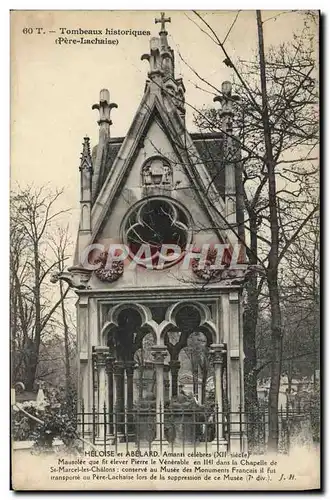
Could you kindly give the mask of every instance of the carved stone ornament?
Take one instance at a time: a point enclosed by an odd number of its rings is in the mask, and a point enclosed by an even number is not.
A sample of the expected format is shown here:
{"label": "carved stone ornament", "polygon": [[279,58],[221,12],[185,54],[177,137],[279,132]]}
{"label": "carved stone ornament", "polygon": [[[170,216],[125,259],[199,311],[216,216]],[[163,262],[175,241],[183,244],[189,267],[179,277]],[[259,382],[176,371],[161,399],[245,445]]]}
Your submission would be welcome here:
{"label": "carved stone ornament", "polygon": [[155,346],[154,346],[151,352],[152,358],[153,356],[154,364],[164,365],[164,361],[167,355],[167,350],[159,346],[158,348]]}
{"label": "carved stone ornament", "polygon": [[52,273],[51,277],[50,279],[51,283],[56,283],[60,280],[64,281],[72,288],[79,290],[89,289],[91,288],[88,284],[92,271],[87,269],[75,266],[69,268],[65,271]]}
{"label": "carved stone ornament", "polygon": [[107,351],[96,351],[95,354],[95,361],[97,366],[100,367],[106,367],[107,358],[108,354]]}
{"label": "carved stone ornament", "polygon": [[115,376],[118,376],[123,377],[124,375],[124,366],[125,366],[123,362],[121,361],[115,361],[113,365],[113,371]]}
{"label": "carved stone ornament", "polygon": [[229,263],[224,265],[219,269],[212,269],[211,266],[214,266],[217,256],[217,251],[214,249],[210,249],[204,264],[200,270],[199,267],[199,259],[195,258],[192,262],[192,270],[197,277],[206,281],[212,281],[210,282],[219,281],[224,286],[241,285],[242,287],[245,283],[253,274],[263,272],[261,266],[253,265],[245,265],[240,264],[237,268],[233,267],[229,267]]}
{"label": "carved stone ornament", "polygon": [[173,369],[178,371],[180,369],[181,363],[179,360],[171,360],[170,359],[169,364],[170,369]]}
{"label": "carved stone ornament", "polygon": [[173,176],[172,169],[169,163],[166,159],[156,157],[145,163],[142,169],[142,182],[143,186],[147,187],[156,186],[160,186],[167,187],[172,186],[172,178]]}
{"label": "carved stone ornament", "polygon": [[213,364],[220,364],[224,363],[227,350],[226,349],[226,345],[224,344],[212,344],[210,347],[210,353],[212,358]]}
{"label": "carved stone ornament", "polygon": [[101,263],[101,266],[97,269],[94,272],[97,278],[102,281],[108,282],[112,282],[116,281],[123,275],[124,271],[124,263],[121,261],[110,261],[107,265],[108,253],[104,252],[95,260],[95,264]]}
{"label": "carved stone ornament", "polygon": [[193,259],[192,264],[192,269],[195,275],[200,278],[206,280],[222,279],[224,276],[232,277],[236,276],[224,272],[228,269],[210,269],[216,263],[217,255],[217,249],[209,249],[205,262],[200,270],[199,267],[200,262],[199,258]]}
{"label": "carved stone ornament", "polygon": [[212,353],[213,363],[216,364],[222,364],[224,361],[224,356],[226,351],[213,351]]}
{"label": "carved stone ornament", "polygon": [[106,370],[107,374],[112,374],[114,370],[114,366],[115,358],[110,354],[108,354],[106,358]]}
{"label": "carved stone ornament", "polygon": [[134,370],[137,366],[137,363],[134,361],[125,361],[125,368],[127,376],[133,376]]}

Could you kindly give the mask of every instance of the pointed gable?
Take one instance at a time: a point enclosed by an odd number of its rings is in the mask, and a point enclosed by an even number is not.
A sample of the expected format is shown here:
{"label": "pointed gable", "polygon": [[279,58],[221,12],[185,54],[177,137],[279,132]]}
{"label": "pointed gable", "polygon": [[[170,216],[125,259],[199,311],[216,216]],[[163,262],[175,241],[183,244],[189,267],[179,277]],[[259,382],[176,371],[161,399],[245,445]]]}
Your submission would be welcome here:
{"label": "pointed gable", "polygon": [[[225,195],[225,169],[223,163],[223,137],[221,133],[190,133],[194,146],[195,146],[199,156],[199,161],[196,163],[202,163],[209,172],[216,187],[221,197],[224,199]],[[125,137],[115,137],[109,139],[107,153],[104,157],[104,172],[103,176],[100,180],[101,187],[112,168]]]}
{"label": "pointed gable", "polygon": [[105,89],[101,90],[99,103],[92,107],[100,112],[100,139],[92,154],[94,171],[92,185],[90,219],[90,233],[84,235],[83,245],[92,244],[103,239],[112,238],[118,242],[123,240],[122,224],[132,206],[149,197],[169,197],[181,204],[183,212],[187,207],[196,226],[194,230],[198,232],[203,226],[204,240],[211,238],[214,243],[231,241],[231,231],[228,227],[228,220],[232,227],[236,227],[236,220],[235,162],[229,167],[224,154],[229,142],[226,133],[188,133],[185,122],[185,88],[181,78],[176,78],[174,68],[174,52],[168,45],[167,32],[163,29],[158,36],[150,39],[150,52],[140,58],[149,62],[150,68],[142,99],[125,137],[110,138],[110,110],[118,106],[110,101],[110,92]]}
{"label": "pointed gable", "polygon": [[[149,88],[143,98],[126,137],[121,141],[117,139],[114,143],[119,150],[113,161],[107,165],[107,176],[94,203],[92,213],[93,241],[105,223],[110,211],[113,201],[121,191],[140,150],[146,140],[151,142],[155,139],[150,136],[150,130],[157,124],[167,142],[167,146],[162,148],[161,141],[156,144],[153,154],[161,153],[162,149],[176,168],[182,170],[189,181],[191,189],[200,196],[200,204],[206,211],[215,204],[220,212],[224,210],[223,201],[215,187],[216,183],[214,172],[217,167],[213,159],[212,165],[209,159],[211,154],[210,147],[215,147],[215,143],[218,142],[219,154],[221,154],[221,136],[217,137],[212,136],[212,142],[208,143],[202,135],[196,135],[195,142],[186,131],[182,120],[176,108],[166,94],[161,96],[152,92]],[[218,228],[222,225],[221,220],[216,220],[212,225]],[[204,158],[210,164],[210,173],[204,163]],[[218,179],[219,184],[223,183],[220,175]],[[112,143],[108,142],[111,149]]]}

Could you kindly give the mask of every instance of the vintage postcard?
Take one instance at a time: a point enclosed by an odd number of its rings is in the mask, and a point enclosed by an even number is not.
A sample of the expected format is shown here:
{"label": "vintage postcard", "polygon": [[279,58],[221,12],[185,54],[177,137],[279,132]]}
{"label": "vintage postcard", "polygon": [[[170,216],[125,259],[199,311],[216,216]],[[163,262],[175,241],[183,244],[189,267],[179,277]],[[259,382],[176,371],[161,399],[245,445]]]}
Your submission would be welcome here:
{"label": "vintage postcard", "polygon": [[319,11],[67,11],[17,10],[11,12],[11,128],[10,288],[12,489],[17,490],[319,490],[320,479],[319,164]]}

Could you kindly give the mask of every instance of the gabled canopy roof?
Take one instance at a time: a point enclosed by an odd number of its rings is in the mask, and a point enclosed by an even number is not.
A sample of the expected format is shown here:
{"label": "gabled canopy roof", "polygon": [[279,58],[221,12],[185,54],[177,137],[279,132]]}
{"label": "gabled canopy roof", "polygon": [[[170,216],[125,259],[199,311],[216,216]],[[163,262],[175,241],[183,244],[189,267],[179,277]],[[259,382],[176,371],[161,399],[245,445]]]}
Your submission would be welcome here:
{"label": "gabled canopy roof", "polygon": [[[199,195],[201,204],[206,209],[214,223],[214,227],[221,228],[223,224],[217,213],[224,213],[224,170],[221,164],[222,143],[221,134],[204,135],[200,134],[191,135],[186,131],[184,122],[170,96],[157,85],[151,83],[147,88],[126,137],[122,139],[110,139],[107,145],[108,150],[104,160],[104,179],[93,205],[92,214],[92,235],[91,242],[93,242],[106,219],[112,203],[118,191],[122,189],[124,180],[127,176],[144,139],[147,135],[153,121],[157,119],[170,142],[193,187]],[[221,239],[225,240],[224,232]],[[219,163],[214,160],[219,157]]]}
{"label": "gabled canopy roof", "polygon": [[[205,166],[209,172],[216,187],[221,197],[224,199],[225,195],[225,171],[222,159],[223,157],[223,137],[221,133],[191,133],[190,135],[194,145],[199,155],[201,161]],[[115,137],[109,139],[107,153],[104,157],[104,164],[101,169],[103,175],[98,184],[102,186],[106,178],[111,170],[124,141],[125,137]]]}

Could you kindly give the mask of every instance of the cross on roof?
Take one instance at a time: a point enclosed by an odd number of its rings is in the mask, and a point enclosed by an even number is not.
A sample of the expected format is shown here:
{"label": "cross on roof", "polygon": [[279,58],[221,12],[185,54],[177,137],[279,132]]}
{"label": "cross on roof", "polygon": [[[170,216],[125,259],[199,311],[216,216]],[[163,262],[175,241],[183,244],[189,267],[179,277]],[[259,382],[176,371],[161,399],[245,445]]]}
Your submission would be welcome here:
{"label": "cross on roof", "polygon": [[161,12],[161,17],[155,19],[155,23],[161,23],[161,32],[164,31],[166,31],[166,24],[167,22],[171,22],[171,18],[170,17],[166,18],[164,12]]}

